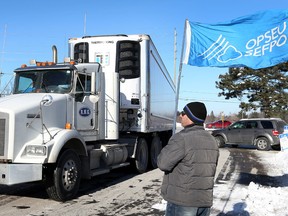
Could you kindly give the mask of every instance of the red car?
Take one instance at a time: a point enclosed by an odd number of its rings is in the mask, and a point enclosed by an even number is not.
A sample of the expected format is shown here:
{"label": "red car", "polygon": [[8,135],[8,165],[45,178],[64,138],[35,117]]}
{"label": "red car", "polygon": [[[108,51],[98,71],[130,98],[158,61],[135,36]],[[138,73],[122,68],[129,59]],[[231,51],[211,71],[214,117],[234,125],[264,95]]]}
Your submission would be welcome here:
{"label": "red car", "polygon": [[231,122],[227,120],[221,121],[223,120],[219,120],[211,123],[206,123],[206,128],[209,129],[219,129],[228,127],[232,122]]}

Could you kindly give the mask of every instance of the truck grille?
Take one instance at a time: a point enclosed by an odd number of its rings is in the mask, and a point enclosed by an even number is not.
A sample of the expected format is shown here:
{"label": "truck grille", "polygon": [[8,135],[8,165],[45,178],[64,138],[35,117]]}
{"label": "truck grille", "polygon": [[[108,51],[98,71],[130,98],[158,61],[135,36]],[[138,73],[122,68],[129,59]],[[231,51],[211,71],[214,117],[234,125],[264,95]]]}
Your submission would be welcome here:
{"label": "truck grille", "polygon": [[4,152],[5,140],[5,126],[6,120],[4,119],[0,119],[0,156],[4,156]]}

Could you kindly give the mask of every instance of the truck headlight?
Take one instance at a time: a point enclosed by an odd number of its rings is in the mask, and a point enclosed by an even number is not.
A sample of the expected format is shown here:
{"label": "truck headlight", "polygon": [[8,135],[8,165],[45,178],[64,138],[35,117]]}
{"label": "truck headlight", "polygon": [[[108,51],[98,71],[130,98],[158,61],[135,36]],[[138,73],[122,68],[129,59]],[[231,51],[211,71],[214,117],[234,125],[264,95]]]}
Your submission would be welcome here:
{"label": "truck headlight", "polygon": [[29,145],[30,146],[26,146],[26,154],[28,155],[41,156],[45,156],[46,154],[46,148],[45,146]]}

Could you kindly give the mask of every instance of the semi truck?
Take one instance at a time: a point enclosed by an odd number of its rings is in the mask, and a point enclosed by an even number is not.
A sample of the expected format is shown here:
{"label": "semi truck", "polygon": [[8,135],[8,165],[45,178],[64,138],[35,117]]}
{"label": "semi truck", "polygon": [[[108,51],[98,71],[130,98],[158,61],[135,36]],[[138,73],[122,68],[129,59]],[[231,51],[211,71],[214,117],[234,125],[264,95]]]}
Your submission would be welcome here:
{"label": "semi truck", "polygon": [[52,61],[42,61],[32,60],[28,66],[24,64],[15,70],[13,93],[0,99],[0,185],[11,185],[42,180],[50,198],[59,201],[64,201],[75,198],[82,178],[87,179],[107,173],[114,169],[126,166],[133,166],[139,173],[143,173],[149,169],[157,167],[157,157],[163,146],[165,146],[172,134],[175,111],[175,86],[158,52],[149,35],[102,35],[68,39],[69,52],[63,63],[58,63],[57,48],[52,46]]}

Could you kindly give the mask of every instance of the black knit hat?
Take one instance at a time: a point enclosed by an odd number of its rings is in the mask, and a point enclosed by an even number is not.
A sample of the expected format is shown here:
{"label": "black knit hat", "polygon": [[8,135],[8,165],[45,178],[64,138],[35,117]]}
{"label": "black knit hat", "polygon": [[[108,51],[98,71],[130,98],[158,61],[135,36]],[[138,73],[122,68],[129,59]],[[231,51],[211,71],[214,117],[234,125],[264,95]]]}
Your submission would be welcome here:
{"label": "black knit hat", "polygon": [[191,121],[193,121],[195,124],[200,123],[200,124],[204,123],[205,120],[207,115],[207,111],[204,103],[198,102],[190,102],[192,103],[188,103],[183,109],[185,113]]}

